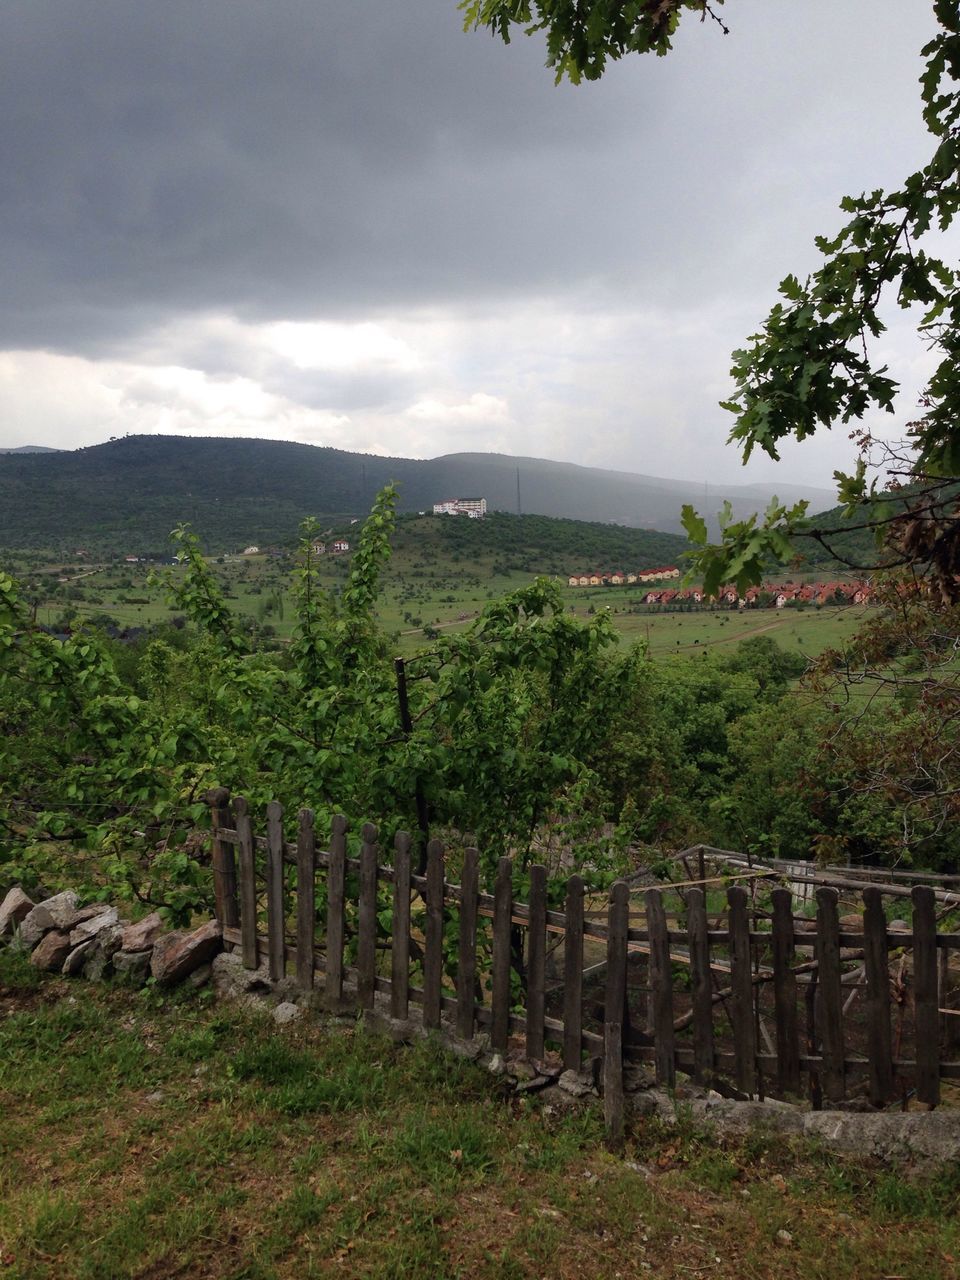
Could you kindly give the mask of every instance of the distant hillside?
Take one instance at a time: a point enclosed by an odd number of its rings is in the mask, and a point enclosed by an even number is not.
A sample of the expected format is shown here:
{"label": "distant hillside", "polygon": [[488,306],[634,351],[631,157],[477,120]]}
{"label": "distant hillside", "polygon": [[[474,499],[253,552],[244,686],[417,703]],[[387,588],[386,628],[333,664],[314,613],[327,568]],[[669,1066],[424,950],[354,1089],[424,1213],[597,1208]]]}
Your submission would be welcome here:
{"label": "distant hillside", "polygon": [[40,454],[50,454],[62,451],[42,446],[28,446],[30,445],[13,448],[0,448],[0,454],[9,455]]}
{"label": "distant hillside", "polygon": [[503,568],[562,575],[596,569],[610,571],[683,565],[681,559],[689,545],[685,536],[668,533],[535,515],[518,516],[507,513],[494,513],[482,521],[450,516],[401,517],[394,542],[397,553],[421,554],[431,547],[455,570],[457,562],[495,556]]}
{"label": "distant hillside", "polygon": [[[679,510],[686,501],[710,512],[719,505],[720,493],[705,500],[701,485],[535,459],[485,454],[456,454],[426,461],[378,457],[285,442],[140,436],[79,450],[38,455],[8,454],[0,458],[0,547],[88,545],[146,552],[164,547],[170,530],[178,521],[189,520],[211,551],[290,540],[303,516],[314,515],[331,522],[364,515],[378,489],[392,479],[399,483],[402,511],[430,510],[435,501],[454,496],[485,496],[490,508],[516,512],[519,498],[522,512],[680,533]],[[745,514],[766,502],[767,492],[753,485],[723,488],[738,514]],[[779,485],[781,497],[810,496],[816,504],[821,495]]]}

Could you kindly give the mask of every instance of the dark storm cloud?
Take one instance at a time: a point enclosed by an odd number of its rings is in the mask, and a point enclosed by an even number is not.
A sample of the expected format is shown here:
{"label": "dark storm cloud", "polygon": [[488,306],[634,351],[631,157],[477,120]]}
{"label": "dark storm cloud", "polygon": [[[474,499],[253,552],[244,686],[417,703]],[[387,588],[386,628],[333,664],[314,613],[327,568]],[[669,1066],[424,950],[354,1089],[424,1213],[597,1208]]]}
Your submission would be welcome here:
{"label": "dark storm cloud", "polygon": [[116,334],[131,322],[193,308],[228,309],[249,318],[356,312],[373,305],[494,288],[503,278],[548,285],[567,272],[560,253],[538,252],[546,244],[562,245],[579,155],[586,158],[600,130],[610,134],[603,100],[554,89],[527,41],[506,52],[480,36],[464,37],[453,3],[260,0],[23,0],[5,4],[0,19],[0,101],[6,341],[18,344],[94,342],[101,326]]}
{"label": "dark storm cloud", "polygon": [[[816,23],[838,7],[820,1],[796,14],[779,5],[778,23],[793,22],[794,38],[808,45],[798,68],[777,66],[758,0],[729,8],[736,33],[728,40],[688,22],[677,55],[616,67],[600,85],[554,88],[539,41],[519,39],[507,50],[483,34],[463,35],[454,0],[6,0],[0,11],[0,272],[0,346],[47,346],[99,355],[184,312],[229,312],[248,320],[361,315],[413,306],[586,291],[595,305],[631,281],[641,299],[691,298],[753,277],[801,224],[790,212],[773,226],[763,216],[764,190],[805,183],[803,237],[809,241],[812,210],[832,208],[841,192],[820,162],[825,127],[844,129],[816,72],[838,41],[854,42],[848,73],[851,83],[881,76],[897,8],[884,0],[853,0],[821,30]],[[857,24],[868,8],[876,20]]]}

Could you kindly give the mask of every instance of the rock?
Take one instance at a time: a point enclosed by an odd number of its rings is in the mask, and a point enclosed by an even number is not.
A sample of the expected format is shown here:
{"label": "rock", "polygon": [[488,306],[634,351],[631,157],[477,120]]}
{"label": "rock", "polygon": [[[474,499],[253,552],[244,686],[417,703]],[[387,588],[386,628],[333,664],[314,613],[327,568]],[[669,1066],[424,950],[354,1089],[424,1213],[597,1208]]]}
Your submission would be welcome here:
{"label": "rock", "polygon": [[286,1025],[299,1019],[302,1015],[302,1010],[295,1004],[288,1002],[282,1002],[274,1008],[272,1016],[275,1022],[279,1025]]}
{"label": "rock", "polygon": [[139,952],[149,950],[164,929],[164,923],[158,912],[153,912],[141,920],[129,925],[124,928],[122,939],[122,949],[126,952]]}
{"label": "rock", "polygon": [[537,1071],[529,1061],[521,1059],[509,1061],[506,1065],[507,1074],[519,1082],[528,1082],[534,1080],[537,1076]]}
{"label": "rock", "polygon": [[784,1229],[779,1229],[776,1234],[776,1238],[779,1243],[785,1245],[791,1245],[793,1238],[791,1233]]}
{"label": "rock", "polygon": [[55,928],[55,922],[50,913],[43,904],[38,904],[29,911],[20,923],[14,936],[16,944],[27,950],[31,950],[36,946],[46,933]]}
{"label": "rock", "polygon": [[95,938],[118,923],[119,916],[116,907],[109,907],[78,923],[71,933],[71,941],[74,947],[89,939]]}
{"label": "rock", "polygon": [[14,931],[14,930],[34,907],[34,903],[19,886],[14,886],[8,892],[0,905],[0,938]]}
{"label": "rock", "polygon": [[150,966],[151,952],[146,950],[128,951],[124,949],[117,952],[113,955],[111,961],[115,975],[123,983],[134,986],[143,986],[150,975]]}
{"label": "rock", "polygon": [[210,981],[212,973],[212,965],[208,963],[201,966],[193,971],[185,980],[184,985],[190,989],[199,990]]}
{"label": "rock", "polygon": [[79,925],[87,921],[103,915],[112,909],[106,903],[93,903],[86,906],[78,908],[72,913],[62,912],[63,923],[57,926],[65,930],[73,930]]}
{"label": "rock", "polygon": [[559,1089],[573,1097],[598,1096],[595,1088],[590,1074],[578,1072],[572,1069],[568,1069],[561,1074],[558,1081]]}
{"label": "rock", "polygon": [[123,928],[117,923],[106,927],[92,939],[93,945],[86,954],[83,970],[84,976],[91,981],[101,981],[113,971],[112,958],[120,949]]}
{"label": "rock", "polygon": [[93,938],[72,948],[64,961],[61,972],[65,976],[75,976],[80,973],[95,942]]}
{"label": "rock", "polygon": [[73,890],[67,890],[42,901],[38,905],[46,910],[52,918],[55,927],[61,930],[68,930],[71,926],[71,918],[77,911],[78,896]]}
{"label": "rock", "polygon": [[225,998],[259,997],[270,994],[273,988],[266,965],[254,970],[248,970],[243,967],[242,959],[239,953],[222,952],[215,957],[212,967],[212,977],[214,988],[218,996]]}
{"label": "rock", "polygon": [[216,920],[211,920],[191,932],[177,931],[162,935],[155,943],[151,957],[151,973],[159,985],[171,985],[181,981],[196,969],[212,960],[222,947],[222,928]]}
{"label": "rock", "polygon": [[515,1087],[517,1093],[537,1092],[555,1083],[549,1076],[542,1075],[538,1075],[531,1079],[518,1081]]}
{"label": "rock", "polygon": [[502,1075],[505,1070],[505,1064],[502,1056],[499,1052],[495,1052],[492,1056],[488,1064],[487,1068],[490,1073],[496,1075]]}
{"label": "rock", "polygon": [[58,930],[47,931],[31,955],[31,963],[39,969],[46,971],[60,971],[71,949],[70,935],[64,931]]}

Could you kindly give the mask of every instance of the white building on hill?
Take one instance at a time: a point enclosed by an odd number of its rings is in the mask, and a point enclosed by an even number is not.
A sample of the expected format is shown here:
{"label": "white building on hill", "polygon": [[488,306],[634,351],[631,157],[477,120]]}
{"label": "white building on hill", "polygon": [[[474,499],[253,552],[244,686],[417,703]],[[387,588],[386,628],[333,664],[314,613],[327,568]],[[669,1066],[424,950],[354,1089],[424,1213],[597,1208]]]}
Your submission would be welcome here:
{"label": "white building on hill", "polygon": [[457,498],[433,504],[433,515],[464,515],[476,519],[483,518],[487,512],[486,498]]}

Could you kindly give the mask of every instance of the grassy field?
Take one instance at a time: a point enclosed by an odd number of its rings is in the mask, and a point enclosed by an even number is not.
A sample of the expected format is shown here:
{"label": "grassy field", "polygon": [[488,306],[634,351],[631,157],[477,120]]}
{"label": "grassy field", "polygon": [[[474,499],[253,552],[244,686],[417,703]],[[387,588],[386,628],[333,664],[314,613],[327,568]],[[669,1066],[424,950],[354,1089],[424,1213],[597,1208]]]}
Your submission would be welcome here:
{"label": "grassy field", "polygon": [[646,1121],[629,1134],[625,1159],[604,1153],[597,1107],[566,1112],[505,1093],[498,1080],[427,1043],[402,1048],[357,1026],[313,1020],[280,1031],[264,1016],[208,1001],[204,993],[175,998],[37,978],[25,963],[0,954],[0,1275],[21,1280],[116,1280],[127,1277],[221,1277],[236,1280],[318,1277],[605,1277],[609,1278],[710,1276],[728,1280],[766,1277],[947,1280],[960,1268],[959,1176],[955,1170],[923,1178],[761,1136],[725,1141],[696,1130],[679,1106],[677,1127]]}
{"label": "grassy field", "polygon": [[[563,587],[565,604],[576,617],[585,618],[602,609],[609,610],[615,629],[626,641],[645,640],[653,657],[701,652],[716,646],[728,646],[752,635],[767,634],[786,647],[814,656],[827,647],[842,644],[861,624],[868,611],[862,607],[829,607],[804,609],[660,613],[641,604],[639,591],[627,589],[586,589]],[[428,644],[431,632],[468,626],[490,601],[533,580],[535,571],[516,568],[493,556],[469,557],[456,552],[456,560],[408,532],[399,542],[385,578],[379,615],[397,653],[412,653]],[[148,585],[149,566],[119,562],[92,565],[29,557],[11,564],[29,586],[39,622],[54,625],[70,607],[83,619],[107,614],[123,627],[145,627],[173,616],[162,589]],[[282,640],[292,633],[294,609],[290,591],[290,562],[262,556],[223,558],[213,562],[232,608],[239,614],[272,626]],[[336,590],[346,578],[349,557],[326,557],[321,563],[323,585]]]}

